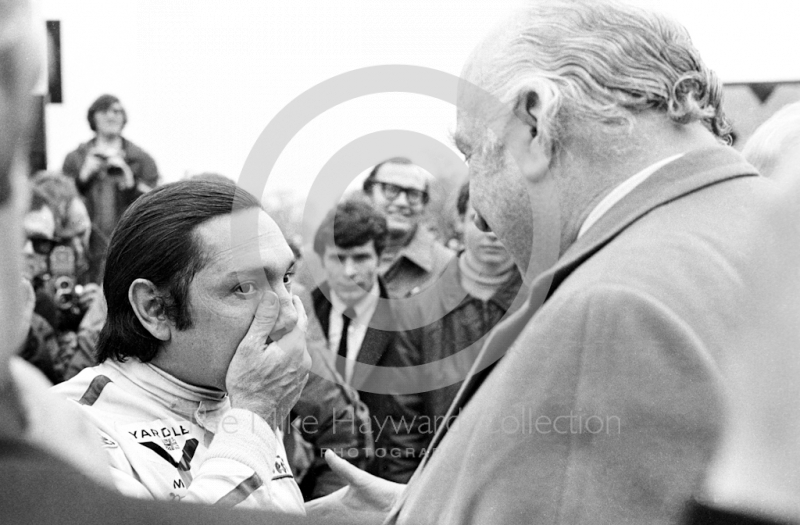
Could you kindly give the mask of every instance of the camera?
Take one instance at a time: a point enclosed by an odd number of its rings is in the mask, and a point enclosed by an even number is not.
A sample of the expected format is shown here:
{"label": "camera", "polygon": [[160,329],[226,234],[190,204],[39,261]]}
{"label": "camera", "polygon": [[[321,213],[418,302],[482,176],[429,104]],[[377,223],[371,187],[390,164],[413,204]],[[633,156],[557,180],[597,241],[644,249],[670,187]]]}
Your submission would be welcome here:
{"label": "camera", "polygon": [[53,282],[54,290],[54,302],[59,309],[69,311],[75,314],[80,314],[80,298],[83,292],[83,286],[75,283],[74,279],[69,276],[63,275],[55,278]]}
{"label": "camera", "polygon": [[109,176],[113,176],[124,175],[123,169],[118,166],[114,165],[109,165],[108,162],[109,156],[102,153],[97,152],[93,155],[100,159],[104,162],[103,167]]}
{"label": "camera", "polygon": [[69,245],[57,245],[50,254],[50,273],[52,277],[52,296],[57,307],[61,310],[76,315],[80,315],[80,297],[83,291],[82,285],[76,283],[77,267],[75,250]]}

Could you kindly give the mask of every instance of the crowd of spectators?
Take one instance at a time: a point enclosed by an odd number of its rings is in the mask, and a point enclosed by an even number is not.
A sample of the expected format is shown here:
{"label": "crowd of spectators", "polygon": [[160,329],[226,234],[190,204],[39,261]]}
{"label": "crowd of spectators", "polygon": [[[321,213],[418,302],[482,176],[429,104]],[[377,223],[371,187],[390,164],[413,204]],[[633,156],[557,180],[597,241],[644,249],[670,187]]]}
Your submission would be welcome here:
{"label": "crowd of spectators", "polygon": [[[0,352],[0,438],[37,469],[11,468],[23,488],[41,475],[82,480],[70,489],[147,514],[157,509],[168,522],[185,511],[133,505],[132,500],[179,500],[284,516],[308,514],[313,522],[358,523],[584,522],[713,523],[799,518],[796,430],[799,421],[796,354],[799,275],[792,264],[800,254],[797,214],[800,102],[784,108],[758,130],[740,154],[726,143],[730,129],[721,108],[719,80],[703,63],[680,26],[666,18],[606,1],[551,2],[503,25],[479,46],[466,64],[456,142],[471,165],[471,180],[460,187],[455,204],[459,251],[450,250],[426,225],[432,175],[408,159],[396,156],[374,165],[360,190],[329,210],[311,241],[325,277],[308,289],[293,280],[303,252],[285,237],[258,199],[224,177],[211,174],[163,185],[153,158],[121,135],[128,117],[118,97],[101,95],[86,114],[94,137],[67,155],[61,172],[32,173],[24,189],[11,165],[25,131],[13,99],[0,98],[0,118],[10,123],[11,142],[0,142],[0,213],[14,231],[1,234],[22,245],[22,272],[3,256],[2,314],[23,327],[2,320],[16,354],[43,372],[59,399],[43,397],[40,376]],[[593,75],[578,78],[561,65],[562,40],[575,45],[574,66]],[[77,443],[71,450],[53,437],[58,422]],[[213,522],[222,515],[200,510],[190,521]],[[544,269],[534,264],[552,247],[554,260]],[[19,218],[8,201],[28,195]],[[532,73],[519,66],[529,54],[538,60]],[[672,47],[672,56],[648,51],[655,44]],[[618,44],[605,54],[600,32]],[[241,512],[238,521],[251,522],[263,516]],[[780,377],[784,388],[764,388]]]}

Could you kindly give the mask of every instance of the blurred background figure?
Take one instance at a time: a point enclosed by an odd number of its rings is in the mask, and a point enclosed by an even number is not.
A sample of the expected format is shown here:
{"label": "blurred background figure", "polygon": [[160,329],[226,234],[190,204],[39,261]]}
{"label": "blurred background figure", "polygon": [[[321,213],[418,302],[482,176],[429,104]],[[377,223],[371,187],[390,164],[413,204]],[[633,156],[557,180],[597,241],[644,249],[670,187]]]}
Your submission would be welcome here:
{"label": "blurred background figure", "polygon": [[[90,280],[88,260],[86,256],[91,225],[86,208],[78,195],[72,180],[59,173],[41,172],[32,179],[30,207],[23,220],[26,237],[23,252],[25,263],[25,276],[33,285],[35,301],[31,306],[33,314],[23,356],[38,366],[53,383],[58,383],[71,377],[84,368],[93,365],[96,334],[86,328],[84,321],[88,310],[103,306],[95,303],[101,294],[99,285]],[[49,362],[45,362],[44,356],[49,356]]]}
{"label": "blurred background figure", "polygon": [[775,178],[782,182],[786,176],[793,178],[800,176],[800,129],[800,101],[784,106],[756,130],[744,146],[742,152],[745,157],[762,175]]}
{"label": "blurred background figure", "polygon": [[35,312],[36,299],[34,289],[31,283],[35,281],[41,289],[41,276],[47,274],[49,262],[48,258],[55,244],[55,217],[46,198],[40,190],[32,188],[28,212],[23,217],[24,238],[23,253],[24,260],[23,273],[24,278],[23,289],[23,314],[28,328],[24,345],[20,348],[19,355],[42,371],[49,380],[54,383],[59,382],[61,375],[55,371],[55,364],[58,354],[58,343],[52,325],[39,313]]}
{"label": "blurred background figure", "polygon": [[127,122],[127,115],[118,98],[106,93],[93,102],[87,113],[88,124],[96,136],[67,155],[63,165],[63,173],[74,179],[78,189],[85,200],[94,229],[91,241],[90,264],[95,275],[102,275],[103,257],[112,231],[123,212],[138,197],[156,186],[159,180],[159,174],[154,160],[147,152],[122,136],[122,131]]}
{"label": "blurred background figure", "polygon": [[379,270],[385,283],[386,289],[391,297],[404,297],[418,293],[439,276],[454,255],[453,251],[445,247],[425,226],[423,222],[429,199],[429,173],[405,158],[397,157],[378,164],[374,167],[363,184],[363,190],[374,206],[385,213],[388,226],[387,241],[379,262]]}
{"label": "blurred background figure", "polygon": [[[796,291],[800,285],[800,273],[797,269],[800,249],[795,242],[789,255],[775,256],[768,252],[763,257],[769,261],[760,268],[761,285],[750,308],[755,315],[748,316],[748,321],[759,325],[748,343],[752,351],[742,355],[742,363],[731,370],[732,387],[726,408],[728,416],[722,443],[709,469],[701,492],[690,509],[686,520],[687,524],[726,523],[776,523],[800,523],[800,444],[797,437],[800,426],[800,332],[797,321],[800,315]],[[761,174],[774,180],[779,197],[772,205],[771,235],[781,240],[774,245],[782,249],[790,239],[800,239],[800,103],[792,103],[783,107],[755,131],[743,148],[742,154]],[[772,308],[770,315],[757,314]]]}
{"label": "blurred background figure", "polygon": [[70,178],[58,172],[51,172],[43,171],[36,174],[32,180],[33,187],[39,190],[47,199],[55,215],[55,236],[59,244],[68,248],[70,252],[65,262],[69,265],[68,271],[75,281],[84,284],[91,282],[99,282],[99,276],[92,274],[88,258],[92,228],[92,224],[87,208],[78,193],[74,181]]}

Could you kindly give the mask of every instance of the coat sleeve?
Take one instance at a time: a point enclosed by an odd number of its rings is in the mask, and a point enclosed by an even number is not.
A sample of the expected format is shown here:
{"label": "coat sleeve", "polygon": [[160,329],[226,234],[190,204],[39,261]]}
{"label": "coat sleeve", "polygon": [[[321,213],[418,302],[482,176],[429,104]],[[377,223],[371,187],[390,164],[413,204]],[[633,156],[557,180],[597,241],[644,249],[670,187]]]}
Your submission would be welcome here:
{"label": "coat sleeve", "polygon": [[152,156],[138,146],[128,143],[130,158],[129,163],[134,172],[134,177],[137,184],[141,183],[150,189],[155,188],[159,181],[159,173],[155,162]]}
{"label": "coat sleeve", "polygon": [[66,156],[62,168],[62,172],[67,176],[72,178],[75,182],[77,188],[81,194],[85,193],[91,184],[91,179],[84,181],[80,181],[80,173],[85,157],[79,149],[71,152]]}

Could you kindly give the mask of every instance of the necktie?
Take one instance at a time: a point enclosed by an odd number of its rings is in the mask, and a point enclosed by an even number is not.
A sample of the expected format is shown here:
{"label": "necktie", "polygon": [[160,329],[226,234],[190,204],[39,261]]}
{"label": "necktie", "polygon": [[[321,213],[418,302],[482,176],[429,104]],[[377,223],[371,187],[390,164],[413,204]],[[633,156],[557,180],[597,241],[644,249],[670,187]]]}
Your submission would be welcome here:
{"label": "necktie", "polygon": [[338,350],[338,355],[341,359],[337,359],[336,364],[337,371],[341,375],[343,379],[346,379],[346,366],[345,368],[348,346],[348,328],[353,317],[355,317],[355,312],[352,307],[348,307],[342,315],[343,324],[342,325],[342,330]]}

